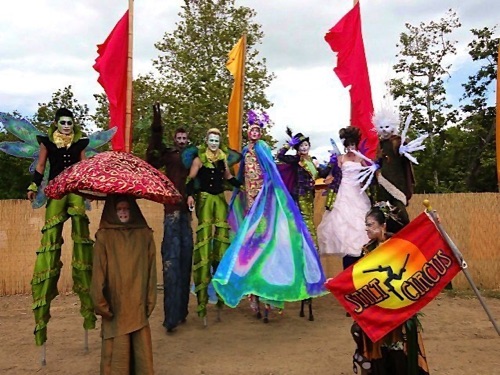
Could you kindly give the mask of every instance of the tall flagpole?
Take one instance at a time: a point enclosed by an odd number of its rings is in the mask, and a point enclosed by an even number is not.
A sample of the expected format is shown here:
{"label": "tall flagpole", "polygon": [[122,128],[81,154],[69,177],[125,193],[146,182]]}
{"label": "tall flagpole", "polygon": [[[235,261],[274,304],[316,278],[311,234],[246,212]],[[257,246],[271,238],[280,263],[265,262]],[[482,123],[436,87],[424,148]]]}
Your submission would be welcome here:
{"label": "tall flagpole", "polygon": [[129,0],[129,20],[128,43],[127,72],[127,80],[126,103],[125,130],[124,135],[124,145],[126,153],[132,151],[132,84],[133,78],[132,74],[133,64],[133,6],[134,0]]}
{"label": "tall flagpole", "polygon": [[500,72],[499,68],[500,62],[500,42],[498,48],[497,72],[496,98],[496,151],[497,173],[497,179],[498,189],[500,192],[500,119],[499,115],[500,109]]}
{"label": "tall flagpole", "polygon": [[241,95],[241,99],[239,104],[240,108],[240,117],[239,122],[240,128],[239,126],[240,132],[240,143],[238,152],[242,150],[242,134],[243,130],[244,104],[244,86],[246,70],[245,66],[246,64],[247,37],[247,33],[244,33],[242,37],[243,39],[243,51],[242,72],[240,84]]}

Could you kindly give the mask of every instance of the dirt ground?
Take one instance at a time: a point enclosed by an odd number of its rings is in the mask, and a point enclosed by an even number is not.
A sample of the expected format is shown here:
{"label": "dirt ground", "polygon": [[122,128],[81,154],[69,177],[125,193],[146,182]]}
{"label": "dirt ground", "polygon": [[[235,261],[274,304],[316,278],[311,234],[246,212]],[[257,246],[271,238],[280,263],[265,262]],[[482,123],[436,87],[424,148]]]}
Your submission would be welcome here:
{"label": "dirt ground", "polygon": [[[349,333],[351,321],[331,294],[314,300],[315,322],[298,317],[299,303],[288,304],[283,315],[273,313],[269,325],[254,318],[246,300],[236,309],[225,308],[222,312],[222,322],[216,322],[215,306],[209,306],[208,327],[204,328],[200,319],[193,314],[188,317],[188,321],[173,333],[167,334],[162,326],[163,313],[162,304],[163,295],[159,293],[157,306],[151,319],[156,374],[185,375],[316,375],[333,375],[352,374],[352,357],[354,345]],[[0,298],[0,374],[99,374],[100,341],[98,328],[89,332],[89,353],[83,353],[84,335],[77,299],[74,295],[58,296],[51,307],[52,318],[49,324],[49,337],[46,348],[47,365],[40,366],[41,349],[35,346],[32,333],[34,324],[30,308],[31,296],[8,296]],[[470,297],[459,297],[442,294],[423,310],[424,342],[432,374],[445,375],[500,375],[500,339],[477,299]],[[500,299],[486,298],[487,304],[496,320],[500,319]],[[196,297],[192,296],[190,303],[191,311],[195,311]]]}

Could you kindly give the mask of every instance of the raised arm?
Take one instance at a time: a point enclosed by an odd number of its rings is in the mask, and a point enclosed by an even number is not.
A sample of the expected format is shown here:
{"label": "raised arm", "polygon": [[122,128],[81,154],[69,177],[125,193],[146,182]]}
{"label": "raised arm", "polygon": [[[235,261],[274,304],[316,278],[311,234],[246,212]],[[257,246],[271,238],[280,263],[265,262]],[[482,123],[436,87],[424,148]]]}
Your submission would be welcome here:
{"label": "raised arm", "polygon": [[156,168],[162,167],[162,156],[166,152],[166,147],[163,142],[163,130],[161,118],[161,112],[159,103],[155,103],[153,106],[153,121],[151,127],[151,135],[149,141],[148,147],[146,153],[146,161]]}

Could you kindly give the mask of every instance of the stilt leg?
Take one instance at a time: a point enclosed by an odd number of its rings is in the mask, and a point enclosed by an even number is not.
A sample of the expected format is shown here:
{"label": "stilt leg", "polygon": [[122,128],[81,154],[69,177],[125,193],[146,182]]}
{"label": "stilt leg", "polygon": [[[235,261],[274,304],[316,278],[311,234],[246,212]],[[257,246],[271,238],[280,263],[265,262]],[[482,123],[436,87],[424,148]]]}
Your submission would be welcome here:
{"label": "stilt leg", "polygon": [[88,330],[84,330],[84,352],[87,353],[89,352],[88,339]]}
{"label": "stilt leg", "polygon": [[269,314],[270,306],[269,304],[265,304],[265,309],[263,322],[266,323],[270,322],[269,321],[269,317],[268,319]]}
{"label": "stilt leg", "polygon": [[304,312],[304,308],[305,300],[302,300],[301,302],[301,306],[299,314],[300,317],[304,317],[305,316]]}
{"label": "stilt leg", "polygon": [[253,296],[253,297],[255,300],[256,307],[257,311],[256,316],[257,319],[261,319],[262,317],[262,315],[260,309],[260,301],[258,296]]}
{"label": "stilt leg", "polygon": [[218,306],[217,311],[217,316],[216,318],[217,322],[221,322],[221,314],[222,306]]}
{"label": "stilt leg", "polygon": [[46,366],[46,343],[44,343],[41,348],[41,366]]}
{"label": "stilt leg", "polygon": [[312,307],[312,299],[313,298],[309,299],[309,321],[314,321],[314,319]]}

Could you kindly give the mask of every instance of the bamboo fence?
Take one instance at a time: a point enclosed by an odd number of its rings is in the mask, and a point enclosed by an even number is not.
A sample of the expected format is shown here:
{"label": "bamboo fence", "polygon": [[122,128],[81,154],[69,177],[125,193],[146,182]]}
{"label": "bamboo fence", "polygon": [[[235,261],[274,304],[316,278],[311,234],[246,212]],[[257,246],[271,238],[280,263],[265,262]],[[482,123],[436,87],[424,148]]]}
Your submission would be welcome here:
{"label": "bamboo fence", "polygon": [[[415,195],[410,202],[408,209],[411,219],[424,210],[423,199],[429,199],[433,208],[437,210],[444,227],[463,254],[468,264],[470,273],[477,286],[482,289],[500,289],[500,193],[469,193],[465,194],[447,194]],[[0,274],[0,295],[27,294],[31,293],[30,282],[37,250],[41,237],[40,231],[44,222],[44,209],[33,210],[27,200],[1,200],[0,205]],[[149,225],[153,228],[157,249],[158,280],[162,282],[160,249],[163,231],[163,207],[159,204],[140,199],[139,204]],[[60,293],[70,293],[72,288],[71,267],[72,244],[71,235],[71,223],[69,219],[64,225],[63,236],[66,240],[62,250],[63,267],[58,285]],[[97,230],[103,207],[103,202],[92,202],[92,209],[87,212],[90,220],[90,230],[93,236]],[[340,258],[330,256],[322,259],[323,266],[327,277],[332,277],[342,269]],[[324,209],[324,198],[319,190],[316,196],[315,224],[319,225]],[[453,287],[458,290],[469,289],[465,276],[460,274],[453,280]],[[193,218],[193,229],[197,223],[196,218]]]}

